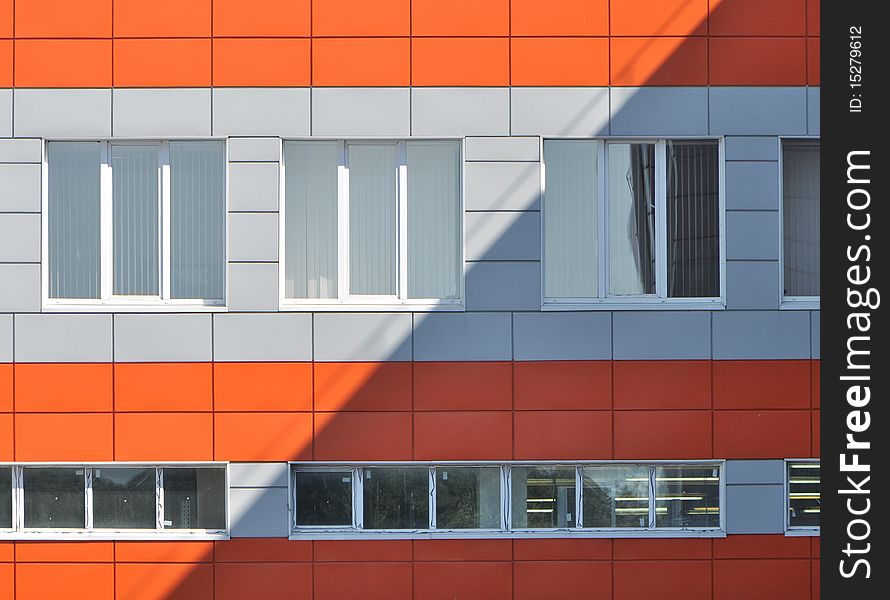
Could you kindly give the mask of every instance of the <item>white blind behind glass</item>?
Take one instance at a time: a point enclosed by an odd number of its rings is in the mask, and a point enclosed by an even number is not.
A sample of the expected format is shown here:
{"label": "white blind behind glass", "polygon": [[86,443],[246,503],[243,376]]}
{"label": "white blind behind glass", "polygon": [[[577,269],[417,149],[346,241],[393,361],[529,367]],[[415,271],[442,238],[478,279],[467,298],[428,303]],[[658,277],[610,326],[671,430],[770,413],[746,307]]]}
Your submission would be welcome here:
{"label": "white blind behind glass", "polygon": [[351,295],[370,295],[393,296],[397,294],[397,174],[396,144],[359,144],[348,144],[349,192],[349,275]]}
{"label": "white blind behind glass", "polygon": [[818,144],[793,143],[783,146],[783,220],[784,252],[784,293],[788,296],[820,296],[820,264],[819,259],[820,237],[820,149]]}
{"label": "white blind behind glass", "polygon": [[336,298],[338,294],[337,282],[338,268],[338,208],[338,146],[336,142],[287,142],[285,147],[285,293],[287,298]]}
{"label": "white blind behind glass", "polygon": [[159,292],[159,221],[158,146],[133,146],[111,145],[112,182],[113,256],[113,294],[121,295],[157,296]]}
{"label": "white blind behind glass", "polygon": [[656,293],[655,237],[656,233],[655,210],[655,144],[609,144],[607,157],[608,165],[608,201],[609,295],[643,295]]}
{"label": "white blind behind glass", "polygon": [[460,204],[460,148],[457,142],[407,142],[408,298],[442,299],[459,297],[461,209]]}
{"label": "white blind behind glass", "polygon": [[544,140],[544,151],[546,186],[544,202],[544,295],[549,298],[588,298],[598,296],[597,207],[597,171],[596,142],[589,140]]}
{"label": "white blind behind glass", "polygon": [[719,297],[719,185],[718,162],[719,148],[716,142],[668,142],[666,152],[666,186],[668,297]]}
{"label": "white blind behind glass", "polygon": [[171,297],[175,299],[222,299],[224,294],[225,248],[225,148],[223,142],[209,141],[205,142],[170,142],[171,220]]}
{"label": "white blind behind glass", "polygon": [[97,299],[101,296],[100,277],[101,251],[100,218],[100,144],[96,142],[49,142],[47,146],[48,174],[48,226],[49,294],[51,298]]}

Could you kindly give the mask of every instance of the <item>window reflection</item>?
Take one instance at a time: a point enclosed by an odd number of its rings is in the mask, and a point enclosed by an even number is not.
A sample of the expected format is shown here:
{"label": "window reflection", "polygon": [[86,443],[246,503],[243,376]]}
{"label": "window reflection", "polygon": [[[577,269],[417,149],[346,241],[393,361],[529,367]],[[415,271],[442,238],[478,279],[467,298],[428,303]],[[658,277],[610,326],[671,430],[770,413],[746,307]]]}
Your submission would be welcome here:
{"label": "window reflection", "polygon": [[656,527],[719,527],[720,522],[719,503],[719,471],[717,467],[679,466],[657,466],[655,470],[655,491]]}
{"label": "window reflection", "polygon": [[413,468],[369,468],[364,470],[363,510],[364,516],[364,528],[369,529],[425,529],[429,527],[429,469],[425,467]]}
{"label": "window reflection", "polygon": [[649,514],[649,467],[635,465],[626,466],[602,466],[586,467],[582,469],[583,526],[595,528],[648,528]]}
{"label": "window reflection", "polygon": [[469,529],[480,528],[495,529],[500,528],[500,469],[496,467],[441,467],[436,469],[436,495],[437,505],[436,516],[438,529]]}
{"label": "window reflection", "polygon": [[558,467],[541,466],[537,467],[512,467],[512,524],[514,528],[522,529],[575,527],[576,480],[574,467]]}
{"label": "window reflection", "polygon": [[296,500],[296,525],[301,526],[352,526],[352,471],[342,471],[322,472],[316,471],[298,471],[295,476]]}
{"label": "window reflection", "polygon": [[95,528],[156,529],[156,472],[154,468],[114,468],[96,467],[93,471],[93,519]]}
{"label": "window reflection", "polygon": [[83,528],[85,524],[85,482],[84,469],[66,468],[25,468],[23,472],[24,498],[24,524],[26,528]]}

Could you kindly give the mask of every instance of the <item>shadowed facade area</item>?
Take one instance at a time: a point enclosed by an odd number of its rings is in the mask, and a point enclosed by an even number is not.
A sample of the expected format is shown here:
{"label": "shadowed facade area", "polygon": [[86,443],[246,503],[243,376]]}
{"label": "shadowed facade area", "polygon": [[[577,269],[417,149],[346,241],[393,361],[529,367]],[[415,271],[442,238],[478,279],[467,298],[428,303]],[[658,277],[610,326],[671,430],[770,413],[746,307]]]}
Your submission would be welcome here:
{"label": "shadowed facade area", "polygon": [[[720,539],[531,539],[287,540],[287,482],[267,480],[256,464],[291,461],[600,460],[774,460],[819,457],[819,310],[781,310],[778,136],[818,136],[818,3],[811,0],[453,0],[262,0],[124,1],[0,0],[0,138],[327,137],[534,137],[534,152],[464,154],[465,307],[462,312],[280,312],[276,253],[272,260],[228,259],[228,312],[193,314],[46,314],[40,303],[41,255],[0,254],[0,462],[83,461],[228,461],[249,464],[229,489],[232,540],[219,541],[0,541],[0,598],[121,600],[350,599],[555,599],[818,600],[819,539],[743,527]],[[725,144],[725,310],[541,311],[541,169],[538,137],[721,137]],[[40,208],[20,201],[31,188],[0,195],[0,226],[36,216],[39,237]],[[10,164],[40,171],[39,161],[5,159],[0,144],[0,184]],[[741,487],[777,490],[776,482],[748,481]],[[237,160],[229,156],[230,191]]]}

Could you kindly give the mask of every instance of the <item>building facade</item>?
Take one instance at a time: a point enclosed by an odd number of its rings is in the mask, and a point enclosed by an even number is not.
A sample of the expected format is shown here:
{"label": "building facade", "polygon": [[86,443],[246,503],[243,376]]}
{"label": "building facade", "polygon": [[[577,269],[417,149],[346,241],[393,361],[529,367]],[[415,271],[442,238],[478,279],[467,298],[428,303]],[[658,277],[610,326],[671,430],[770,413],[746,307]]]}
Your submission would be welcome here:
{"label": "building facade", "polygon": [[0,0],[0,598],[17,599],[558,599],[811,600],[819,598],[819,2],[798,0]]}

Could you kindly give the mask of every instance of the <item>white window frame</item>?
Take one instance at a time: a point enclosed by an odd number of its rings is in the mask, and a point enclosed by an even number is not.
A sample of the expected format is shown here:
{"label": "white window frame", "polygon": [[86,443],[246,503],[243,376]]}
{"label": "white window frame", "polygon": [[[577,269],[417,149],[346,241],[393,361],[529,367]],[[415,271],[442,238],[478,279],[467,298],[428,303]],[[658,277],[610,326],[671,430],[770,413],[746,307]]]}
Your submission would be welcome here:
{"label": "white window frame", "polygon": [[[585,298],[550,298],[545,295],[544,279],[545,261],[542,255],[541,284],[541,310],[688,310],[692,309],[721,310],[726,308],[725,161],[724,138],[710,136],[675,136],[664,138],[642,137],[586,138],[547,136],[540,138],[539,152],[541,159],[540,193],[542,198],[541,225],[542,252],[544,247],[544,221],[546,217],[546,158],[544,152],[544,140],[585,140],[595,142],[597,159],[597,195],[595,199],[597,212],[597,297]],[[716,297],[692,298],[671,298],[667,296],[667,245],[666,150],[668,141],[691,141],[718,142],[718,199],[719,277],[720,295]],[[656,258],[656,283],[657,293],[653,295],[619,296],[608,296],[609,272],[608,206],[608,144],[644,144],[655,144]]]}
{"label": "white window frame", "polygon": [[[716,538],[726,537],[726,491],[725,460],[655,461],[492,461],[386,462],[359,463],[345,462],[314,463],[289,462],[288,494],[290,531],[289,540],[323,539],[427,539],[450,538],[476,539],[551,538]],[[583,503],[582,468],[593,466],[616,466],[633,465],[650,468],[650,526],[645,528],[583,528]],[[427,528],[413,529],[363,529],[363,469],[380,468],[427,468],[429,472],[429,524]],[[501,528],[497,529],[436,529],[436,469],[442,467],[496,467],[500,469]],[[576,477],[575,518],[576,526],[571,528],[512,528],[512,488],[511,469],[517,467],[538,467],[542,466],[574,468]],[[719,470],[719,527],[655,527],[655,467],[676,466],[711,467]],[[296,521],[296,497],[295,472],[352,472],[353,522],[351,526],[297,526]]]}
{"label": "white window frame", "polygon": [[793,296],[784,294],[785,287],[784,282],[785,255],[784,240],[784,148],[786,143],[792,144],[797,143],[809,143],[820,144],[820,136],[796,136],[792,137],[779,137],[778,163],[779,175],[778,179],[779,217],[779,265],[778,272],[779,278],[780,310],[820,310],[821,296]]}
{"label": "white window frame", "polygon": [[[329,138],[288,138],[282,140],[279,180],[279,255],[281,259],[279,267],[279,311],[360,311],[369,310],[406,311],[464,311],[466,263],[465,244],[466,217],[464,208],[465,139],[443,138],[380,139],[359,138],[355,139]],[[338,263],[337,268],[337,298],[290,298],[285,295],[286,187],[286,165],[284,144],[291,142],[324,142],[336,142],[338,147],[337,240]],[[408,230],[407,207],[408,202],[407,141],[414,143],[458,142],[459,146],[460,179],[459,184],[460,235],[459,278],[458,299],[408,299]],[[353,295],[349,293],[349,183],[348,146],[361,144],[392,144],[397,146],[397,217],[398,221],[397,282],[398,295],[393,296]]]}
{"label": "white window frame", "polygon": [[802,459],[784,459],[784,466],[783,485],[784,507],[784,534],[788,537],[816,537],[820,536],[821,526],[795,526],[790,524],[790,477],[789,468],[791,464],[797,464],[808,463],[821,465],[820,459],[816,458],[806,458]]}
{"label": "white window frame", "polygon": [[[171,204],[169,140],[90,139],[86,140],[51,139],[43,141],[42,150],[42,232],[41,241],[42,295],[43,309],[48,312],[182,312],[207,312],[224,310],[226,299],[174,299],[170,297],[170,271],[171,241],[170,226]],[[54,298],[49,297],[49,236],[48,187],[49,181],[48,144],[52,142],[68,142],[73,141],[97,142],[100,146],[100,299]],[[112,145],[131,146],[153,146],[158,148],[159,236],[159,296],[113,295],[113,220],[112,213],[113,199],[111,149]],[[229,177],[228,144],[221,138],[185,139],[172,141],[214,141],[223,143],[225,150],[224,183],[225,205],[225,254],[222,260],[227,263],[229,242],[228,237]],[[227,291],[228,277],[224,271],[223,289]]]}
{"label": "white window frame", "polygon": [[[229,462],[204,462],[200,463],[184,462],[150,463],[128,462],[48,463],[0,463],[0,469],[12,469],[12,529],[0,529],[0,540],[162,540],[225,540],[230,539]],[[93,470],[104,468],[143,468],[156,470],[156,529],[93,529],[92,476]],[[226,524],[224,529],[172,529],[163,527],[164,502],[163,473],[164,468],[223,468],[225,476],[224,495]],[[49,468],[82,469],[85,481],[84,528],[24,528],[24,501],[23,470],[27,468]]]}

